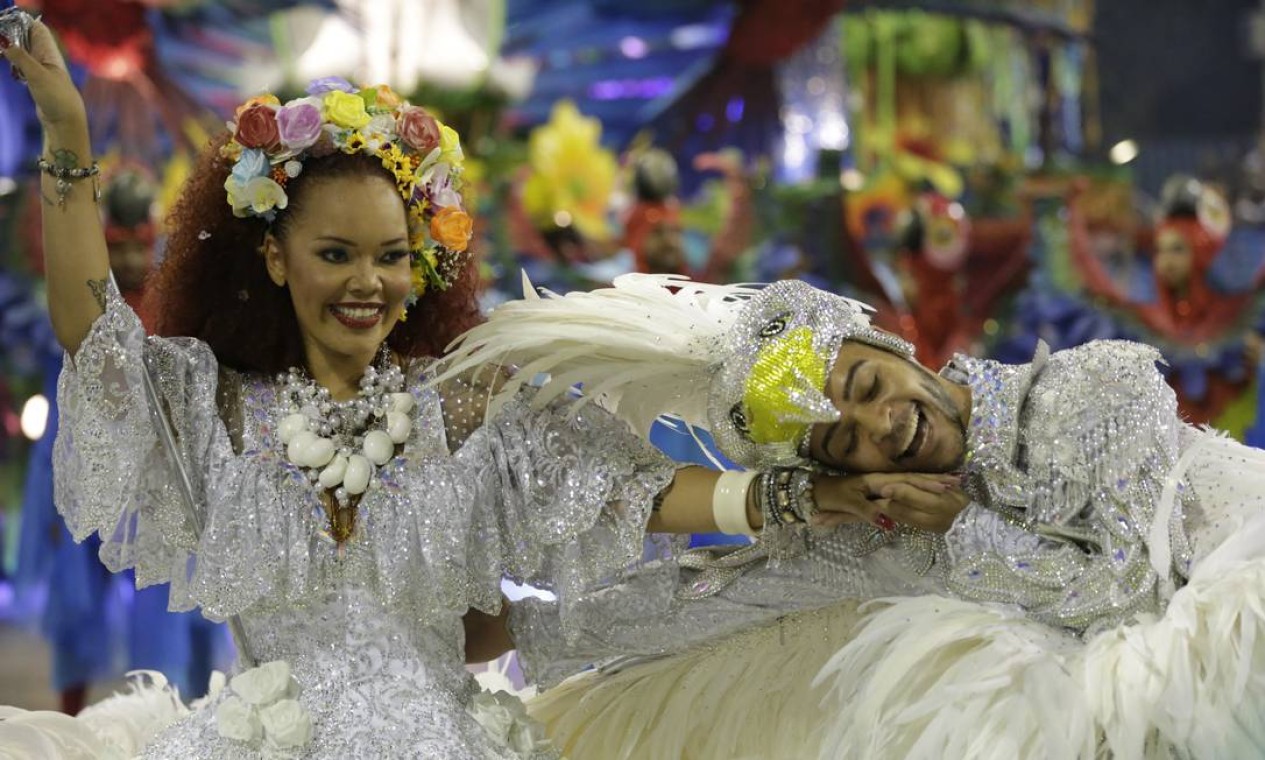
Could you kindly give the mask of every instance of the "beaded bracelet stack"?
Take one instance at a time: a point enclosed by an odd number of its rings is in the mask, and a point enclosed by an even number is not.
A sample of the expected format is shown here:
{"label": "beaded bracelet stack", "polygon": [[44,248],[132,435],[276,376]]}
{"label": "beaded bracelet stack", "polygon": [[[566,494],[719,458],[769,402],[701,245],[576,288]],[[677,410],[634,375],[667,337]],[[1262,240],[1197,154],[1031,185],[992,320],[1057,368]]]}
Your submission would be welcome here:
{"label": "beaded bracelet stack", "polygon": [[768,471],[730,471],[722,473],[713,488],[712,507],[713,517],[718,530],[733,535],[755,535],[760,532],[749,524],[747,512],[748,496],[754,494],[755,503],[766,527],[776,528],[808,522],[819,511],[813,493],[812,472],[795,468],[776,468]]}
{"label": "beaded bracelet stack", "polygon": [[806,470],[794,468],[776,468],[761,474],[757,481],[757,499],[766,524],[780,527],[809,522],[818,511],[813,491],[812,473]]}
{"label": "beaded bracelet stack", "polygon": [[72,182],[89,178],[94,178],[94,200],[100,201],[100,189],[95,179],[100,173],[99,165],[95,162],[89,167],[76,167],[72,168],[56,165],[40,156],[38,160],[38,169],[56,180],[56,190],[58,197],[58,208],[64,208],[66,199],[72,188]]}

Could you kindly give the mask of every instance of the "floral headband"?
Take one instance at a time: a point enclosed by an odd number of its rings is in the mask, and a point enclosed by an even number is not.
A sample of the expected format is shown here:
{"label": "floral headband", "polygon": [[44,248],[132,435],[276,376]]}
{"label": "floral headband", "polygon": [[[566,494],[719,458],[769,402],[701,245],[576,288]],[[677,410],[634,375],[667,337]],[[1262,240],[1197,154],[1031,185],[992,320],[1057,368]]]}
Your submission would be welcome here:
{"label": "floral headband", "polygon": [[369,155],[379,159],[384,169],[392,175],[407,208],[412,255],[413,285],[410,305],[431,286],[446,289],[458,274],[472,235],[472,220],[463,209],[459,189],[464,157],[457,133],[420,107],[410,105],[385,85],[359,89],[339,77],[314,80],[307,89],[308,96],[283,103],[268,93],[251,99],[236,110],[235,121],[227,125],[233,137],[220,154],[233,165],[225,186],[228,202],[237,218],[260,217],[271,223],[288,204],[287,183],[302,173],[304,160],[338,153]]}

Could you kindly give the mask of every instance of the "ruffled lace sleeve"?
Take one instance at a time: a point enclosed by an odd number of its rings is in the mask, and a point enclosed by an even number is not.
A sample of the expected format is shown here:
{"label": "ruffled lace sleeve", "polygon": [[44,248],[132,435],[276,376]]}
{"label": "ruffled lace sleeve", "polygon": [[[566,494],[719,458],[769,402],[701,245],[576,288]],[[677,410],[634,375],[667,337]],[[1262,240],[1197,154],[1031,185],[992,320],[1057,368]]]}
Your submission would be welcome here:
{"label": "ruffled lace sleeve", "polygon": [[173,426],[197,502],[202,503],[201,492],[210,461],[228,448],[216,411],[215,396],[218,365],[208,346],[193,339],[147,338],[139,320],[111,284],[105,313],[99,317],[73,357],[67,357],[58,384],[60,423],[54,450],[55,503],[77,541],[95,532],[102,540],[101,559],[113,571],[134,567],[138,586],[171,581],[177,586],[192,573],[195,536],[172,466],[158,438],[141,377],[146,365]]}
{"label": "ruffled lace sleeve", "polygon": [[[477,471],[480,491],[475,500],[471,534],[470,571],[497,595],[480,606],[494,611],[499,605],[499,582],[502,576],[556,593],[565,613],[583,590],[610,579],[649,558],[670,556],[682,541],[645,533],[656,496],[670,484],[678,466],[634,434],[620,421],[593,404],[577,409],[566,401],[535,409],[530,403],[531,391],[525,391],[472,431],[467,417],[477,418],[485,394],[473,386],[464,407],[445,400],[446,424],[452,439],[454,422],[462,423],[464,438],[454,456],[460,467]],[[454,407],[467,410],[454,416]]]}

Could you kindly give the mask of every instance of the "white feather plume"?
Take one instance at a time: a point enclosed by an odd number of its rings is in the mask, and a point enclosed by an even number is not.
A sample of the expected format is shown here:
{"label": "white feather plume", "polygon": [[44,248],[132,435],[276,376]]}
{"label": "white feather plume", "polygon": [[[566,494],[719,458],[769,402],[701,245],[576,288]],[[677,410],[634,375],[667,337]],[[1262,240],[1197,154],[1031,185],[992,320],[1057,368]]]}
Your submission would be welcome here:
{"label": "white feather plume", "polygon": [[138,755],[156,734],[172,723],[189,715],[191,711],[182,703],[177,689],[158,671],[141,670],[128,673],[128,682],[125,690],[86,708],[77,716],[77,720],[98,735],[103,743],[119,747],[127,758]]}
{"label": "white feather plume", "polygon": [[832,715],[820,709],[821,691],[808,686],[816,673],[851,635],[861,615],[855,600],[788,616],[670,657],[651,660],[616,672],[593,671],[571,679],[528,702],[528,712],[547,725],[555,745],[566,757],[636,760],[643,758],[687,758],[691,760],[764,760],[770,758],[815,758]]}
{"label": "white feather plume", "polygon": [[759,291],[749,287],[698,283],[679,276],[630,274],[617,277],[609,288],[559,295],[545,290],[539,297],[524,275],[524,299],[503,304],[491,313],[487,322],[466,333],[451,346],[442,373],[432,382],[439,383],[483,366],[517,365],[519,371],[492,401],[493,410],[541,374],[550,376],[533,402],[540,406],[569,392],[577,384],[584,384],[586,401],[595,400],[644,435],[658,416],[671,413],[694,425],[707,426],[707,392],[713,370],[722,358],[728,332],[744,302]]}
{"label": "white feather plume", "polygon": [[829,689],[823,706],[831,717],[820,752],[821,758],[1036,758],[1093,758],[1095,728],[1064,657],[1077,646],[1073,638],[1026,619],[1016,610],[932,596],[886,600],[869,617],[855,639],[837,653],[816,677],[813,685]]}
{"label": "white feather plume", "polygon": [[189,715],[190,711],[180,700],[178,692],[161,673],[154,671],[134,671],[129,674],[127,689],[85,709],[74,717],[59,713],[0,707],[0,757],[27,760],[125,760],[138,756],[149,742],[166,726]]}

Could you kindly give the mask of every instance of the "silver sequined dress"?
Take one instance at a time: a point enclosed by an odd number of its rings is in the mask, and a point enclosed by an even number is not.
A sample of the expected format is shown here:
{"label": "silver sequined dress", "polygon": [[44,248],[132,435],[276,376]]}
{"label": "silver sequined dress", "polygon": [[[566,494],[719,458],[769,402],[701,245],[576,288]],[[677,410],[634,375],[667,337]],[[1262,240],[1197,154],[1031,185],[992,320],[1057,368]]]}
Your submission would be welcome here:
{"label": "silver sequined dress", "polygon": [[[425,365],[408,367],[407,387],[417,400],[412,432],[400,455],[383,467],[359,506],[357,533],[341,555],[326,534],[327,521],[308,478],[286,460],[277,436],[282,385],[274,379],[223,372],[207,346],[195,340],[145,338],[136,316],[113,293],[107,312],[99,318],[60,380],[61,425],[55,455],[57,505],[77,539],[99,532],[104,562],[114,570],[133,567],[139,584],[170,582],[173,609],[199,608],[215,620],[240,614],[257,661],[288,660],[314,724],[314,739],[304,750],[276,756],[312,758],[503,758],[520,756],[494,740],[467,713],[477,687],[464,668],[462,615],[469,609],[499,610],[503,575],[553,590],[564,602],[581,588],[642,557],[644,532],[655,495],[669,483],[675,466],[598,409],[574,414],[512,402],[493,420],[481,424],[487,390],[458,383],[438,391],[424,388]],[[139,375],[142,357],[153,367],[199,502],[206,531],[196,538],[191,531],[149,417]],[[146,758],[251,758],[260,754],[218,734],[213,705],[166,729],[146,748]]]}
{"label": "silver sequined dress", "polygon": [[[1113,340],[1038,357],[1025,366],[959,357],[944,372],[973,390],[965,483],[974,500],[942,539],[906,534],[885,539],[862,526],[806,537],[792,556],[749,564],[738,578],[715,565],[700,573],[663,562],[560,613],[585,617],[581,635],[560,633],[558,608],[537,604],[514,611],[515,632],[528,670],[551,682],[584,661],[614,658],[606,671],[567,684],[532,707],[575,754],[619,736],[624,746],[699,757],[989,757],[1092,758],[1105,751],[1121,758],[1265,756],[1265,455],[1179,420],[1173,393],[1155,367],[1160,355],[1146,346]],[[672,693],[659,718],[634,731],[619,723],[620,705],[661,699]],[[700,584],[723,583],[723,590],[693,601]],[[733,730],[701,732],[700,725],[726,725]],[[627,654],[649,658],[629,667]]]}

